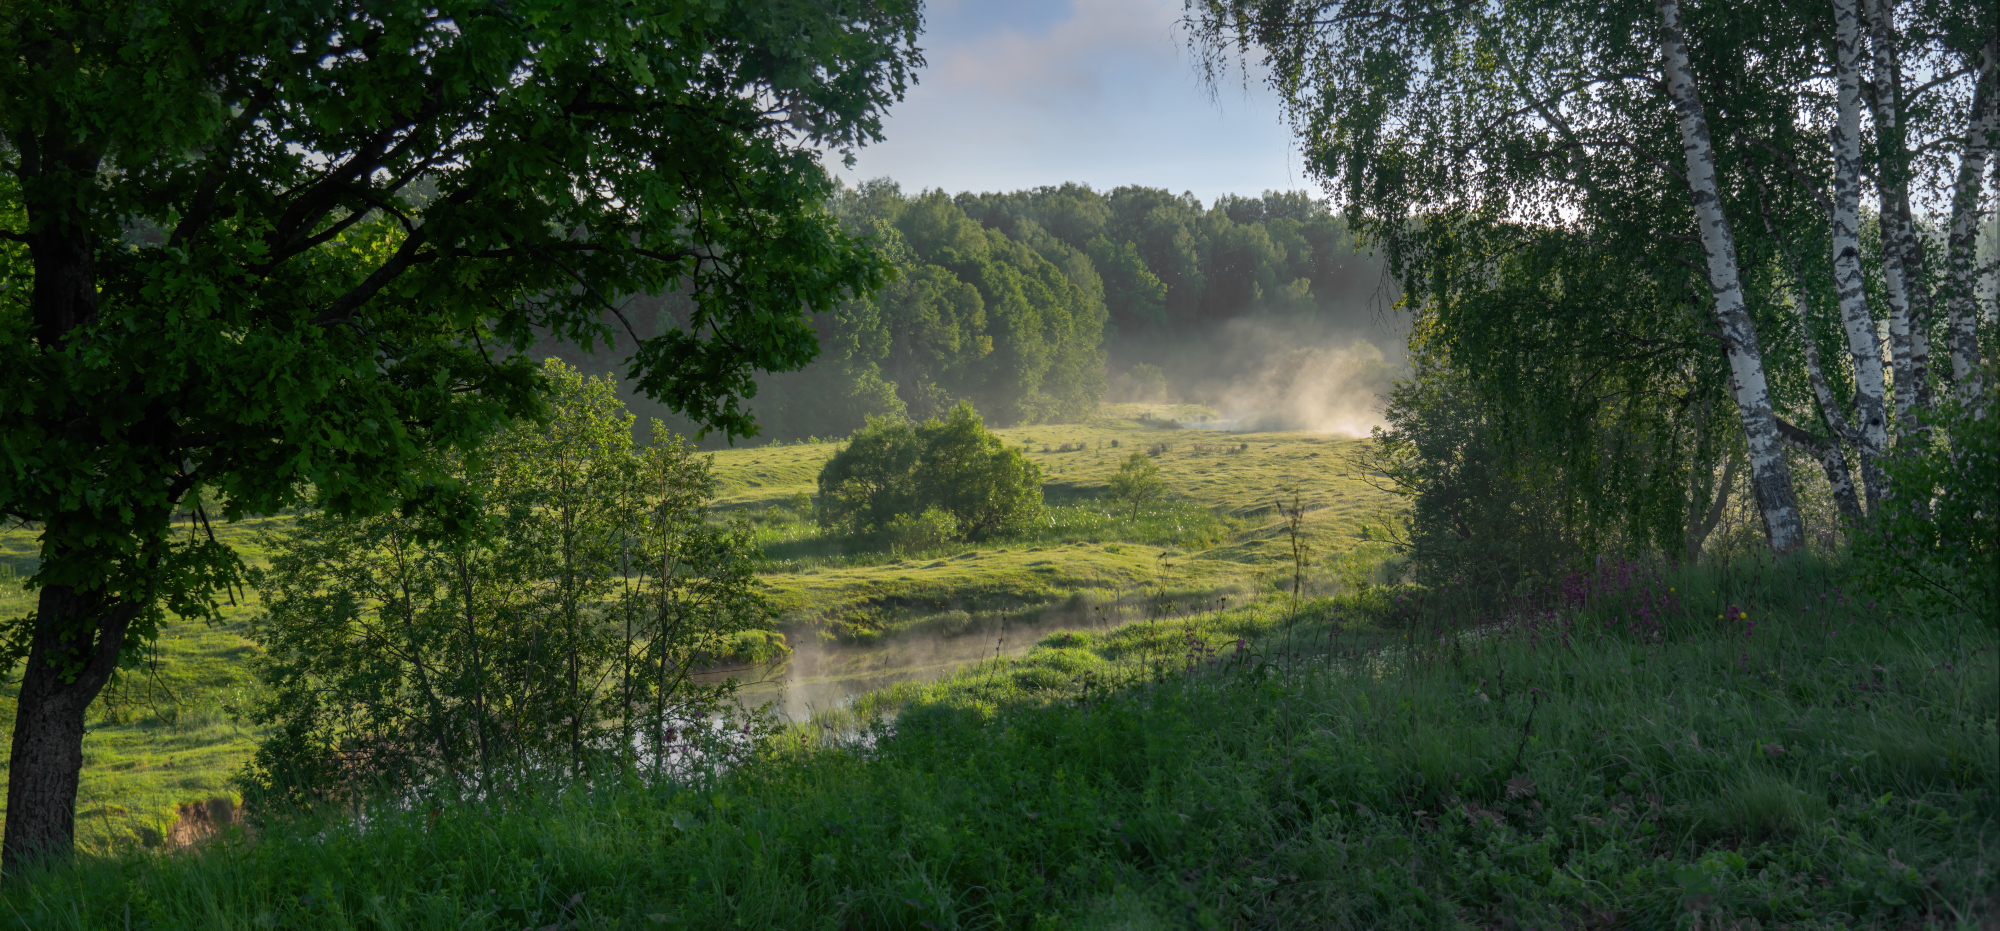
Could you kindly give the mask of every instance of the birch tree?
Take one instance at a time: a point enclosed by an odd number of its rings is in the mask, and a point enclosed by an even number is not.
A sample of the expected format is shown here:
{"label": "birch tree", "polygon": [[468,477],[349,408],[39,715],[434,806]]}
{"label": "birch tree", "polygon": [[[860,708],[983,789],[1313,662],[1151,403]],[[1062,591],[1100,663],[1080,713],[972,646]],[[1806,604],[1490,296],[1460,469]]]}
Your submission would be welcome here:
{"label": "birch tree", "polygon": [[[1767,140],[1795,132],[1792,104],[1780,92],[1810,76],[1794,55],[1764,62],[1760,73],[1731,52],[1747,33],[1770,25],[1738,10],[1709,10],[1699,43],[1691,41],[1678,4],[1504,4],[1496,7],[1420,2],[1298,2],[1211,2],[1190,4],[1189,25],[1212,70],[1257,50],[1291,107],[1311,165],[1347,209],[1351,223],[1381,245],[1415,301],[1435,296],[1422,276],[1427,263],[1462,240],[1418,231],[1425,217],[1472,225],[1503,221],[1567,229],[1631,257],[1665,281],[1696,270],[1704,282],[1700,314],[1712,322],[1684,335],[1672,321],[1640,338],[1706,341],[1727,364],[1712,386],[1730,393],[1744,437],[1751,480],[1772,548],[1788,552],[1804,541],[1781,428],[1781,418],[1758,316],[1771,316],[1766,255],[1744,263],[1733,213],[1743,193],[1740,179],[1732,183],[1717,144],[1748,133]],[[1727,123],[1718,132],[1710,92],[1720,87]]]}
{"label": "birch tree", "polygon": [[1948,343],[1953,377],[1961,401],[1976,410],[1983,410],[1985,389],[1977,330],[1979,315],[1976,305],[1976,251],[1987,163],[2000,136],[2000,26],[1988,35],[1981,53],[1953,195],[1947,250],[1945,290]]}
{"label": "birch tree", "polygon": [[[1868,306],[1861,249],[1859,208],[1863,170],[1861,129],[1863,40],[1858,0],[1832,0],[1835,28],[1835,76],[1837,87],[1837,114],[1832,127],[1833,196],[1830,220],[1832,257],[1842,328],[1845,333],[1856,386],[1853,438],[1858,443],[1869,509],[1876,507],[1885,488],[1879,464],[1889,444],[1884,371],[1874,319]],[[1899,343],[1907,345],[1910,336],[1905,332]],[[1906,314],[1900,318],[1906,331],[1909,321]],[[1892,264],[1899,277],[1901,261]],[[1896,327],[1892,314],[1892,340]]]}
{"label": "birch tree", "polygon": [[[1697,334],[1669,316],[1622,318],[1611,308],[1588,328],[1625,330],[1623,347],[1577,339],[1533,365],[1598,373],[1650,366],[1652,355],[1705,340],[1729,364],[1709,376],[1736,401],[1757,498],[1774,548],[1784,550],[1796,529],[1779,439],[1813,453],[1843,503],[1854,476],[1845,463],[1851,449],[1867,505],[1842,509],[1861,519],[1892,492],[1880,465],[1900,437],[1922,429],[1933,382],[1928,345],[1940,333],[1955,354],[1949,378],[1961,394],[1980,392],[1974,244],[1984,198],[1981,181],[1992,148],[1993,78],[1983,56],[2000,20],[1994,5],[1851,0],[1787,3],[1458,4],[1425,0],[1192,0],[1185,23],[1212,79],[1236,63],[1259,60],[1288,105],[1311,165],[1360,231],[1386,252],[1421,318],[1465,326],[1437,286],[1478,288],[1466,251],[1483,240],[1471,230],[1512,224],[1506,238],[1525,243],[1531,229],[1563,230],[1555,239],[1636,262],[1670,301],[1675,277],[1698,270],[1705,284],[1701,313],[1713,322]],[[1502,358],[1505,347],[1456,329],[1439,340],[1475,371]],[[1545,389],[1528,383],[1516,404],[1559,404]],[[1880,222],[1880,249],[1871,248],[1866,199]],[[1935,261],[1936,238],[1924,229],[1946,229],[1944,262]],[[1886,359],[1876,329],[1885,320],[1891,337]]]}
{"label": "birch tree", "polygon": [[1922,255],[1909,198],[1909,162],[1902,108],[1903,98],[1893,0],[1861,0],[1869,21],[1873,67],[1870,85],[1874,113],[1878,158],[1875,182],[1879,194],[1878,215],[1882,226],[1881,239],[1882,264],[1895,383],[1896,416],[1900,431],[1917,429],[1916,411],[1928,404],[1928,339],[1923,326],[1930,302],[1927,290],[1923,288]]}

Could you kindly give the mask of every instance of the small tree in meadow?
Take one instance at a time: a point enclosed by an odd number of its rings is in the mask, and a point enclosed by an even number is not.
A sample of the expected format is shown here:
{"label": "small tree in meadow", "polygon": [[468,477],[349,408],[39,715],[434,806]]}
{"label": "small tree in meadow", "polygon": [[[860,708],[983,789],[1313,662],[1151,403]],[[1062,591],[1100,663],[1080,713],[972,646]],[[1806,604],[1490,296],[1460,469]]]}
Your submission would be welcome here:
{"label": "small tree in meadow", "polygon": [[655,423],[654,447],[635,449],[628,415],[607,380],[587,379],[553,359],[542,370],[552,388],[547,425],[518,424],[472,455],[439,465],[454,481],[449,506],[355,518],[312,509],[272,542],[271,568],[260,577],[266,608],[252,623],[252,636],[265,651],[255,668],[268,690],[250,716],[271,729],[244,777],[248,789],[296,802],[321,801],[395,787],[421,787],[444,794],[503,784],[523,769],[576,775],[597,758],[628,758],[648,745],[658,766],[675,729],[703,719],[724,695],[690,681],[692,668],[730,639],[772,616],[755,580],[756,543],[746,523],[716,526],[706,519],[715,488],[709,461]]}
{"label": "small tree in meadow", "polygon": [[1108,495],[1111,499],[1130,503],[1132,518],[1136,519],[1141,508],[1164,495],[1165,487],[1156,464],[1144,453],[1134,452],[1127,459],[1119,471],[1110,478]]}
{"label": "small tree in meadow", "polygon": [[948,517],[960,537],[978,540],[1020,532],[1041,515],[1043,506],[1040,468],[984,428],[983,422],[970,405],[960,404],[944,419],[915,424],[878,418],[853,435],[847,446],[829,460],[819,476],[822,526],[833,532],[862,533],[886,530],[900,517],[935,510]]}

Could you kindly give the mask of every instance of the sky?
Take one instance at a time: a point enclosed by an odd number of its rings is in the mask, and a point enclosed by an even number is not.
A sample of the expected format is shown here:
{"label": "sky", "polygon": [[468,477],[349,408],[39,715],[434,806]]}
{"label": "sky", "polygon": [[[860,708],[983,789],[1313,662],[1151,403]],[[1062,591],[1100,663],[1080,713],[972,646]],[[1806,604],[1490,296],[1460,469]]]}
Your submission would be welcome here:
{"label": "sky", "polygon": [[1077,181],[1104,191],[1127,183],[1193,193],[1207,203],[1223,193],[1255,195],[1267,190],[1319,190],[1305,174],[1273,93],[1254,78],[1246,89],[1240,75],[1212,90],[1204,86],[1178,22],[1181,0],[929,0],[921,46],[928,62],[904,100],[889,110],[882,142],[859,149],[852,170],[831,158],[828,165],[848,184],[880,177],[894,178],[905,190],[1004,191]]}

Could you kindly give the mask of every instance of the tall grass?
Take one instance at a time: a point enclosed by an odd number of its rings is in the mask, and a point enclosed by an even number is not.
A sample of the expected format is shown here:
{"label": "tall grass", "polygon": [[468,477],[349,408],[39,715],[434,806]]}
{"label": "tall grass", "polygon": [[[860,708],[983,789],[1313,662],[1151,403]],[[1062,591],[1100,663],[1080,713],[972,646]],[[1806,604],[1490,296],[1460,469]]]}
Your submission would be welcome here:
{"label": "tall grass", "polygon": [[[1132,620],[1122,626],[1049,639],[1022,661],[976,668],[909,701],[894,721],[816,741],[783,735],[734,767],[670,785],[610,772],[585,789],[370,812],[366,819],[272,819],[255,839],[222,840],[195,856],[136,852],[81,860],[0,891],[0,919],[39,929],[134,928],[463,928],[1490,927],[1749,927],[1976,926],[1998,908],[1991,850],[2000,849],[2000,692],[1994,631],[1960,619],[1895,617],[1845,592],[1838,566],[1802,561],[1683,571],[1641,567],[1573,599],[1560,590],[1502,620],[1451,616],[1445,595],[1400,589],[1314,602],[1298,616],[1280,602]],[[1630,623],[1634,593],[1654,585],[1673,597],[1648,626]]]}

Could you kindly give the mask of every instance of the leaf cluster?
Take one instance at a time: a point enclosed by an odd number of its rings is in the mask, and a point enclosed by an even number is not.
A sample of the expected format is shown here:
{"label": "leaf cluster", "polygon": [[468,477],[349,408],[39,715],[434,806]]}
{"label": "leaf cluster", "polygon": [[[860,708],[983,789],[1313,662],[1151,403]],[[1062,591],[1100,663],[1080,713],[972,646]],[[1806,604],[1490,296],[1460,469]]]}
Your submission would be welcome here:
{"label": "leaf cluster", "polygon": [[451,520],[431,508],[356,518],[314,509],[272,540],[272,566],[260,579],[267,605],[251,628],[264,653],[256,668],[268,691],[251,718],[271,729],[244,779],[255,794],[296,803],[346,798],[387,788],[417,788],[444,795],[516,782],[532,773],[564,773],[606,758],[631,763],[647,747],[657,763],[675,739],[666,732],[700,720],[727,690],[692,684],[691,672],[728,652],[731,639],[772,616],[755,580],[757,552],[747,525],[713,526],[705,518],[716,485],[709,464],[680,439],[661,433],[646,451],[633,448],[629,421],[606,380],[586,380],[552,359],[542,372],[555,387],[548,424],[519,426],[444,468],[464,483],[465,507]]}

